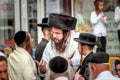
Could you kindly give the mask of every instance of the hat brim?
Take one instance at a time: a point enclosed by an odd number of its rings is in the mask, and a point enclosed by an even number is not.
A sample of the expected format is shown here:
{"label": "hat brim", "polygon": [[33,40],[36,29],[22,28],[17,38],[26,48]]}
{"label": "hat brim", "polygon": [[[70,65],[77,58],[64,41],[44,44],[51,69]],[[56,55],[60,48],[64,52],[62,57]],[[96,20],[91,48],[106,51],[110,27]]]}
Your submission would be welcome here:
{"label": "hat brim", "polygon": [[42,27],[49,27],[47,23],[39,23],[41,24],[37,24],[37,26]]}
{"label": "hat brim", "polygon": [[81,40],[78,38],[74,38],[75,41],[81,43],[91,45],[97,45],[96,41],[95,43],[93,42],[89,42],[82,40]]}

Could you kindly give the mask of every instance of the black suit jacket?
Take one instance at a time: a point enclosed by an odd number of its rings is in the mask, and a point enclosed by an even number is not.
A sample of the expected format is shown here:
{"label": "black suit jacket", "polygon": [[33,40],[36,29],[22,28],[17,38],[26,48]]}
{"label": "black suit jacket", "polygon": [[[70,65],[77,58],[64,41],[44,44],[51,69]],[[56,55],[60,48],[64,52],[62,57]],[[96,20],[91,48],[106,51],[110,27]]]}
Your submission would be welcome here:
{"label": "black suit jacket", "polygon": [[81,66],[80,67],[79,66],[80,72],[79,74],[83,76],[85,79],[85,80],[89,80],[89,71],[88,62],[87,61],[89,57],[94,53],[92,52],[88,54],[83,61]]}
{"label": "black suit jacket", "polygon": [[44,38],[42,38],[41,42],[39,44],[36,49],[35,59],[39,61],[41,60],[44,50],[46,46],[49,41]]}

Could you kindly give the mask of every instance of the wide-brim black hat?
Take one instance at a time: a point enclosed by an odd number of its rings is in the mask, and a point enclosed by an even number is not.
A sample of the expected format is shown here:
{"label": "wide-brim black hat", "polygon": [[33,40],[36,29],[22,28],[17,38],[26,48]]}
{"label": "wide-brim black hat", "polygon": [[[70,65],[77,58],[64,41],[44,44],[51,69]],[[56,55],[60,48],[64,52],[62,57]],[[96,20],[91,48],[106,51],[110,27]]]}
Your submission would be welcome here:
{"label": "wide-brim black hat", "polygon": [[101,64],[108,64],[109,62],[109,54],[108,54],[104,52],[97,52],[93,54],[88,57],[87,62],[89,62]]}
{"label": "wide-brim black hat", "polygon": [[53,58],[52,58],[49,63],[49,67],[52,72],[57,73],[63,73],[67,71],[68,67],[68,63],[66,59],[62,57],[58,56],[57,56]]}
{"label": "wide-brim black hat", "polygon": [[84,44],[93,45],[97,45],[97,37],[95,35],[88,33],[80,33],[79,38],[74,38],[74,40],[80,43]]}
{"label": "wide-brim black hat", "polygon": [[53,14],[55,13],[51,14],[50,13],[49,18],[48,24],[51,28],[52,27],[58,28],[64,30],[75,30],[76,23],[77,19],[73,17],[67,15],[59,14]]}
{"label": "wide-brim black hat", "polygon": [[48,22],[48,18],[43,18],[42,21],[42,23],[38,23],[37,26],[42,27],[42,32],[45,27],[49,27]]}

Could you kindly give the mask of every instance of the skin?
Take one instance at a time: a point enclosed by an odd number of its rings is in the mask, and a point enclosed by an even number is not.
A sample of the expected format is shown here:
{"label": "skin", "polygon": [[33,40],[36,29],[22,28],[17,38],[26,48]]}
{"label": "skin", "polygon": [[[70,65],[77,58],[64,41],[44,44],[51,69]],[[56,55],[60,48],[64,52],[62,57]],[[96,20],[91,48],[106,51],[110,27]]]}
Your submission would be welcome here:
{"label": "skin", "polygon": [[93,51],[89,49],[88,45],[83,45],[79,43],[78,44],[78,50],[81,55],[87,55]]}
{"label": "skin", "polygon": [[[92,49],[91,51],[87,45],[83,45],[80,43],[78,43],[78,50],[80,54],[81,55],[85,55],[83,56],[90,54],[88,53],[92,52]],[[76,75],[79,75],[80,71],[80,68],[76,73]],[[81,58],[83,58],[82,56]]]}
{"label": "skin", "polygon": [[0,80],[7,80],[8,78],[7,65],[6,61],[0,61]]}
{"label": "skin", "polygon": [[82,44],[78,43],[78,50],[80,54],[81,52],[81,45]]}
{"label": "skin", "polygon": [[49,28],[44,28],[43,32],[44,38],[48,40],[48,42],[51,38],[51,29]]}
{"label": "skin", "polygon": [[101,72],[105,71],[109,71],[109,66],[107,65],[101,64],[91,63],[91,69],[92,71],[94,76],[97,77]]}
{"label": "skin", "polygon": [[[53,27],[51,32],[52,34],[53,41],[56,43],[59,43],[63,38],[63,31],[61,29],[55,28]],[[42,73],[46,73],[46,63],[47,65],[46,61],[42,60],[39,62],[40,61],[36,61],[37,65]],[[69,60],[69,62],[70,62],[70,61]]]}
{"label": "skin", "polygon": [[56,43],[59,43],[63,38],[63,31],[60,29],[58,29],[53,27],[52,30],[53,41]]}
{"label": "skin", "polygon": [[116,65],[117,72],[116,70],[116,72],[119,78],[120,78],[120,64]]}
{"label": "skin", "polygon": [[[55,44],[58,44],[62,41],[63,37],[63,31],[60,29],[52,27],[51,34],[52,34],[52,38]],[[42,60],[39,62],[40,61],[36,61],[37,65],[42,73],[46,73],[46,63],[47,65],[46,61]],[[72,63],[71,59],[66,59],[71,66],[72,64]]]}
{"label": "skin", "polygon": [[[99,3],[98,8],[97,10],[96,8],[96,13],[98,14],[102,11],[103,11],[104,6],[104,2],[97,2]],[[102,17],[105,17],[106,20],[108,20],[108,18],[106,14],[102,13]]]}
{"label": "skin", "polygon": [[98,7],[99,11],[103,11],[104,5],[104,3],[103,2],[99,2],[99,6]]}

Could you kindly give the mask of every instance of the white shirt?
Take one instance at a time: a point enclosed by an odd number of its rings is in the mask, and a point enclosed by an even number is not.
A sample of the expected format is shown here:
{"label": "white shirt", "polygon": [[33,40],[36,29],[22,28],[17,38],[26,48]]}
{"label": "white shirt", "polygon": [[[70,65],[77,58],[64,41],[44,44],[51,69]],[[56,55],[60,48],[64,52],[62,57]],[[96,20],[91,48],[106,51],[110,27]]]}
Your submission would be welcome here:
{"label": "white shirt", "polygon": [[102,72],[97,76],[95,80],[120,80],[120,78],[114,76],[109,72],[111,71],[104,71]]}
{"label": "white shirt", "polygon": [[[54,44],[52,49],[51,45],[51,41],[49,41],[43,53],[42,59],[46,61],[48,63],[53,57],[57,56],[61,56],[65,58],[71,58],[72,62],[73,66],[75,70],[78,68],[80,59],[80,55],[78,49],[77,50],[78,46],[78,42],[74,41],[74,36],[75,38],[80,36],[77,35],[80,33],[77,33],[73,31],[72,30],[71,35],[68,40],[67,43],[68,41],[67,46],[64,52],[60,54],[56,51]],[[73,55],[72,59],[71,57]]]}
{"label": "white shirt", "polygon": [[108,23],[105,18],[106,17],[102,17],[103,12],[99,13],[99,14],[98,16],[94,10],[91,14],[90,20],[91,20],[93,31],[93,35],[94,33],[97,37],[106,36],[107,36],[106,26],[105,28],[106,24],[107,23]]}
{"label": "white shirt", "polygon": [[120,6],[119,6],[115,8],[115,13],[114,17],[115,21],[118,25],[118,29],[120,29]]}

